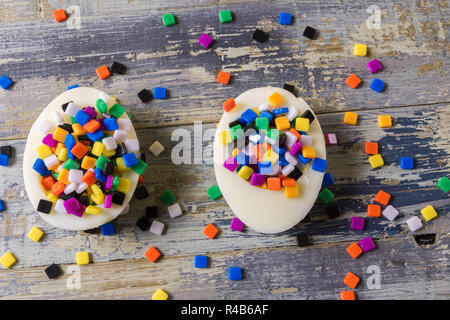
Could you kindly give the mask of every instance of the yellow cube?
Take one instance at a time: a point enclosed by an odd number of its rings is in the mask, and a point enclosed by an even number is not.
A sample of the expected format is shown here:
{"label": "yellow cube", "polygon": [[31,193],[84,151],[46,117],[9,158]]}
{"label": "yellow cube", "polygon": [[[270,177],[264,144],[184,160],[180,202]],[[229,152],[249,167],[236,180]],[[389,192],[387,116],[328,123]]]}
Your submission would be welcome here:
{"label": "yellow cube", "polygon": [[263,161],[269,161],[273,164],[277,162],[279,158],[279,154],[271,150],[267,150],[264,154],[263,157]]}
{"label": "yellow cube", "polygon": [[366,56],[367,54],[367,45],[363,44],[355,44],[354,47],[354,55],[357,56]]}
{"label": "yellow cube", "polygon": [[106,147],[103,152],[103,155],[109,158],[110,157],[114,156],[116,154],[116,150],[115,149],[111,150],[106,150]]}
{"label": "yellow cube", "polygon": [[274,107],[278,107],[283,101],[283,97],[277,92],[275,92],[270,95],[269,95],[267,99],[270,105]]}
{"label": "yellow cube", "polygon": [[302,156],[306,158],[314,159],[316,156],[315,149],[311,146],[303,146],[302,149]]}
{"label": "yellow cube", "polygon": [[346,112],[345,115],[344,119],[344,123],[352,125],[356,125],[358,117],[358,114],[353,112]]}
{"label": "yellow cube", "polygon": [[369,161],[372,167],[373,168],[377,168],[382,166],[383,164],[384,166],[384,162],[380,154],[376,154],[374,155],[369,157]]}
{"label": "yellow cube", "polygon": [[103,153],[105,149],[104,145],[100,142],[96,141],[95,143],[94,141],[93,147],[91,153],[96,156],[99,157]]}
{"label": "yellow cube", "polygon": [[7,252],[2,256],[0,258],[0,262],[5,269],[9,268],[10,267],[16,262],[16,258],[14,256],[11,252]]}
{"label": "yellow cube", "polygon": [[153,294],[152,299],[153,300],[167,300],[168,298],[168,294],[164,291],[161,289],[159,289]]}
{"label": "yellow cube", "polygon": [[68,160],[68,152],[67,148],[61,148],[60,153],[59,151],[58,159],[59,161],[63,161],[64,162]]}
{"label": "yellow cube", "polygon": [[120,178],[116,190],[120,191],[121,192],[125,193],[129,191],[130,185],[131,183],[129,179],[124,178]]}
{"label": "yellow cube", "polygon": [[60,182],[64,183],[66,185],[70,184],[69,179],[68,181],[69,174],[69,170],[65,169],[62,169],[59,174],[57,180]]}
{"label": "yellow cube", "polygon": [[87,133],[88,132],[84,129],[83,125],[82,127],[79,123],[76,123],[72,124],[73,133],[78,136],[79,135],[86,135]]}
{"label": "yellow cube", "polygon": [[126,166],[122,158],[123,157],[120,157],[116,159],[116,163],[119,171],[126,171],[132,169],[127,167]]}
{"label": "yellow cube", "polygon": [[429,205],[421,210],[421,213],[425,220],[428,221],[433,219],[437,216],[437,212],[435,210],[433,206]]}
{"label": "yellow cube", "polygon": [[230,134],[229,130],[226,130],[219,133],[219,140],[221,143],[221,144],[225,145],[232,142],[231,134]]}
{"label": "yellow cube", "polygon": [[290,123],[288,118],[286,117],[288,116],[282,116],[275,119],[275,124],[278,130],[282,130],[289,129],[290,127]]}
{"label": "yellow cube", "polygon": [[247,166],[242,166],[238,173],[238,176],[245,180],[248,180],[254,171],[253,169]]}
{"label": "yellow cube", "polygon": [[381,115],[379,116],[378,117],[378,124],[380,128],[392,127],[392,120],[390,115]]}
{"label": "yellow cube", "polygon": [[96,161],[98,159],[89,156],[85,156],[82,161],[81,166],[81,168],[86,170],[91,169],[95,169],[96,165],[95,167]]}
{"label": "yellow cube", "polygon": [[60,153],[60,152],[62,148],[65,148],[65,145],[62,143],[58,142],[55,150],[55,153],[58,157]]}
{"label": "yellow cube", "polygon": [[59,198],[52,193],[50,192],[48,192],[46,196],[48,198],[46,199],[50,201],[54,204],[56,204],[56,203]]}
{"label": "yellow cube", "polygon": [[284,187],[285,197],[288,198],[293,198],[298,197],[298,185],[296,184],[292,186],[290,186]]}
{"label": "yellow cube", "polygon": [[232,152],[232,156],[234,159],[237,155],[238,154],[240,153],[239,149],[235,148]]}
{"label": "yellow cube", "polygon": [[52,155],[53,154],[51,148],[48,146],[44,144],[43,144],[36,148],[37,155],[38,153],[39,158],[44,159]]}
{"label": "yellow cube", "polygon": [[256,107],[251,110],[254,111],[257,115],[259,118],[260,112],[260,111],[258,107]]}
{"label": "yellow cube", "polygon": [[44,233],[41,229],[35,226],[29,232],[27,236],[27,237],[33,241],[38,242],[39,242]]}
{"label": "yellow cube", "polygon": [[90,205],[86,207],[85,211],[87,214],[91,214],[96,215],[100,213],[101,212],[101,208],[97,206],[94,206]]}
{"label": "yellow cube", "polygon": [[309,119],[305,118],[297,118],[295,124],[295,126],[296,130],[306,132],[310,131],[309,130],[309,128],[310,124]]}
{"label": "yellow cube", "polygon": [[87,252],[77,252],[76,255],[76,261],[77,265],[85,265],[89,264],[90,260],[89,257],[89,253]]}
{"label": "yellow cube", "polygon": [[57,140],[59,142],[64,143],[66,137],[69,133],[68,131],[63,129],[59,127],[57,127],[54,132],[53,135],[53,139]]}

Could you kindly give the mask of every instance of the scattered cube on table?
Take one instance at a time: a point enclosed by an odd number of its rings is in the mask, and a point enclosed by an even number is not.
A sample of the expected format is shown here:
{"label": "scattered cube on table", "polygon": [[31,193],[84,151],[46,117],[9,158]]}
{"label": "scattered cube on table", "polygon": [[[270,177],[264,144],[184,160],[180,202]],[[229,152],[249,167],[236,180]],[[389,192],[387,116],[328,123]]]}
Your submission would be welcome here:
{"label": "scattered cube on table", "polygon": [[389,220],[392,221],[398,216],[399,213],[400,212],[391,205],[389,205],[383,210],[382,214]]}
{"label": "scattered cube on table", "polygon": [[336,145],[338,144],[337,137],[335,133],[326,133],[325,136],[326,145]]}
{"label": "scattered cube on table", "polygon": [[53,13],[55,21],[60,22],[61,22],[67,19],[67,17],[66,13],[64,9],[57,9],[56,11],[55,9]]}
{"label": "scattered cube on table", "polygon": [[377,194],[375,201],[385,206],[386,206],[389,201],[391,196],[390,194],[385,192],[382,190],[380,190]]}
{"label": "scattered cube on table", "polygon": [[365,219],[361,217],[352,217],[351,220],[351,229],[359,230],[363,230],[364,228],[365,223]]}
{"label": "scattered cube on table", "polygon": [[62,272],[61,268],[57,265],[55,264],[51,264],[44,270],[49,279],[53,279],[59,276]]}
{"label": "scattered cube on table", "polygon": [[154,92],[153,94],[155,99],[166,99],[167,93],[167,91],[165,87],[156,87],[154,88]]}
{"label": "scattered cube on table", "polygon": [[343,282],[347,285],[352,288],[355,288],[357,285],[360,279],[356,275],[351,272],[348,272]]}
{"label": "scattered cube on table", "polygon": [[171,205],[176,199],[175,195],[169,190],[166,190],[160,197],[161,201],[166,205]]}
{"label": "scattered cube on table", "polygon": [[167,300],[169,296],[168,295],[166,292],[161,289],[157,289],[157,291],[153,294],[152,299],[153,300]]}
{"label": "scattered cube on table", "polygon": [[308,26],[304,29],[303,36],[311,40],[313,40],[316,36],[317,30],[309,26]]}
{"label": "scattered cube on table", "polygon": [[198,40],[198,43],[204,47],[205,48],[207,48],[212,44],[213,40],[208,34],[204,33],[203,33]]}
{"label": "scattered cube on table", "polygon": [[341,300],[353,300],[357,299],[355,297],[355,293],[352,291],[341,291]]}
{"label": "scattered cube on table", "polygon": [[11,79],[5,75],[2,75],[0,78],[0,87],[1,87],[5,90],[9,88],[12,84],[13,83]]}
{"label": "scattered cube on table", "polygon": [[269,36],[267,33],[259,29],[256,29],[253,34],[253,39],[258,42],[262,42],[260,43],[266,42]]}
{"label": "scattered cube on table", "polygon": [[346,84],[350,87],[354,89],[360,84],[362,80],[357,76],[354,74],[350,74],[350,75],[345,81]]}
{"label": "scattered cube on table", "polygon": [[432,220],[433,219],[437,216],[437,212],[435,210],[433,206],[429,205],[421,210],[421,213],[425,220],[428,221]]}
{"label": "scattered cube on table", "polygon": [[207,191],[209,197],[213,200],[215,200],[221,196],[222,196],[222,194],[218,186],[217,185],[213,185],[215,186],[210,187]]}
{"label": "scattered cube on table", "polygon": [[355,259],[360,255],[364,252],[363,251],[359,245],[355,242],[354,242],[349,246],[347,247],[346,251],[351,255],[353,259]]}
{"label": "scattered cube on table", "polygon": [[33,241],[38,242],[39,242],[44,233],[41,229],[35,226],[29,232],[27,236],[27,237]]}
{"label": "scattered cube on table", "polygon": [[366,142],[365,145],[365,153],[368,154],[373,155],[378,153],[378,143],[376,142]]}
{"label": "scattered cube on table", "polygon": [[6,252],[5,254],[0,257],[0,263],[5,269],[9,268],[16,262],[16,258],[14,256],[11,252]]}
{"label": "scattered cube on table", "polygon": [[414,159],[411,157],[401,157],[400,160],[400,165],[402,169],[404,169],[409,170],[414,168]]}
{"label": "scattered cube on table", "polygon": [[100,227],[102,235],[107,236],[111,236],[115,234],[115,231],[113,222],[109,222],[104,224]]}
{"label": "scattered cube on table", "polygon": [[351,125],[355,125],[357,124],[358,114],[354,112],[345,112],[344,121],[344,123]]}
{"label": "scattered cube on table", "polygon": [[165,224],[156,220],[153,220],[151,225],[150,228],[150,232],[157,235],[161,235],[164,232]]}
{"label": "scattered cube on table", "polygon": [[371,81],[370,88],[377,92],[382,92],[385,86],[385,84],[382,80],[375,78]]}
{"label": "scattered cube on table", "polygon": [[102,66],[96,69],[96,72],[100,80],[103,80],[109,77],[111,74],[107,66],[105,65]]}
{"label": "scattered cube on table", "polygon": [[359,244],[361,248],[364,252],[367,252],[373,250],[375,247],[375,245],[371,237],[367,237],[362,239],[359,241]]}
{"label": "scattered cube on table", "polygon": [[378,118],[378,124],[380,128],[384,128],[391,127],[392,125],[392,119],[390,115],[379,115]]}
{"label": "scattered cube on table", "polygon": [[182,215],[182,210],[179,204],[177,203],[173,204],[168,207],[168,212],[171,218],[175,218]]}
{"label": "scattered cube on table", "polygon": [[209,224],[204,228],[203,232],[208,238],[212,239],[217,235],[218,231],[219,231],[217,227],[216,228],[213,224]]}
{"label": "scattered cube on table", "polygon": [[324,203],[328,203],[334,198],[334,194],[327,188],[323,188],[320,192],[318,196]]}
{"label": "scattered cube on table", "polygon": [[423,226],[422,222],[420,218],[416,216],[414,216],[412,217],[406,221],[407,224],[409,228],[412,232],[419,230]]}
{"label": "scattered cube on table", "polygon": [[437,187],[440,188],[443,192],[447,192],[446,193],[450,191],[450,179],[449,179],[446,177],[442,177],[438,182]]}
{"label": "scattered cube on table", "polygon": [[292,15],[289,13],[280,13],[279,18],[279,24],[282,25],[290,25],[292,22]]}
{"label": "scattered cube on table", "polygon": [[114,61],[111,67],[111,72],[117,74],[122,75],[126,73],[127,68],[124,64]]}
{"label": "scattered cube on table", "polygon": [[242,280],[242,269],[239,267],[229,267],[228,270],[229,276],[229,280]]}
{"label": "scattered cube on table", "polygon": [[170,26],[175,25],[176,22],[175,17],[172,13],[170,13],[162,15],[162,19],[164,26]]}
{"label": "scattered cube on table", "polygon": [[76,261],[77,265],[85,265],[89,264],[90,260],[89,253],[87,252],[77,252],[76,255]]}
{"label": "scattered cube on table", "polygon": [[338,205],[330,205],[326,207],[326,212],[329,219],[334,219],[339,217],[342,216],[341,210],[340,209]]}
{"label": "scattered cube on table", "polygon": [[207,268],[208,262],[208,257],[203,255],[196,255],[194,258],[194,267],[197,268]]}
{"label": "scattered cube on table", "polygon": [[367,45],[358,43],[354,45],[354,55],[357,56],[366,56],[367,52]]}
{"label": "scattered cube on table", "polygon": [[229,81],[231,76],[230,73],[226,72],[222,70],[220,71],[219,72],[217,78],[217,82],[222,83],[222,84],[227,85]]}
{"label": "scattered cube on table", "polygon": [[229,10],[223,10],[219,12],[219,19],[221,23],[227,23],[232,21],[233,20],[231,11]]}
{"label": "scattered cube on table", "polygon": [[372,168],[376,168],[380,167],[384,165],[384,161],[380,154],[376,154],[374,155],[369,157],[369,161]]}
{"label": "scattered cube on table", "polygon": [[332,176],[329,172],[326,172],[323,177],[322,183],[322,187],[326,188],[327,187],[333,184],[334,184],[334,180]]}
{"label": "scattered cube on table", "polygon": [[160,256],[161,255],[159,251],[154,247],[152,246],[146,251],[145,256],[148,260],[152,262],[156,262]]}
{"label": "scattered cube on table", "polygon": [[373,204],[369,204],[368,207],[368,216],[371,217],[376,217],[376,218],[380,217],[381,212],[381,208],[380,205]]}
{"label": "scattered cube on table", "polygon": [[142,89],[138,94],[139,99],[144,103],[145,103],[149,102],[152,98],[153,97],[152,92],[146,89]]}
{"label": "scattered cube on table", "polygon": [[244,224],[239,218],[235,217],[231,220],[230,229],[237,231],[241,231],[243,230]]}
{"label": "scattered cube on table", "polygon": [[382,66],[379,60],[375,59],[370,61],[367,63],[367,68],[368,68],[370,73],[373,74],[381,70],[382,68]]}
{"label": "scattered cube on table", "polygon": [[155,141],[149,148],[149,149],[153,154],[154,156],[158,156],[163,152],[165,148],[164,147],[159,141]]}

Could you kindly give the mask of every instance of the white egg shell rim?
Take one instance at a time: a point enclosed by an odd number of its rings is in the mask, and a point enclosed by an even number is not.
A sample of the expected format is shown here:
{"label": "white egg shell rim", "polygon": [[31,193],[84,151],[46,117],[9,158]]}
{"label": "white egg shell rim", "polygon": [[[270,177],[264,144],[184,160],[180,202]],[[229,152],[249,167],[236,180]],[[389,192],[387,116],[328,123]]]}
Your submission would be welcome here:
{"label": "white egg shell rim", "polygon": [[236,97],[236,107],[230,112],[224,112],[217,127],[214,142],[214,167],[217,183],[225,199],[232,210],[241,221],[250,228],[258,232],[271,234],[283,232],[298,224],[308,213],[314,205],[321,188],[324,173],[316,171],[311,168],[312,160],[306,167],[303,174],[297,181],[300,196],[296,198],[286,198],[283,190],[273,191],[256,187],[239,177],[236,172],[231,172],[222,165],[228,155],[226,146],[222,145],[219,140],[219,133],[229,129],[228,124],[239,118],[242,113],[249,108],[253,108],[268,104],[267,97],[275,91],[281,94],[284,99],[283,103],[276,108],[292,106],[297,108],[300,116],[305,110],[309,110],[315,115],[315,120],[311,123],[308,135],[312,137],[312,144],[318,158],[326,159],[326,152],[324,136],[317,117],[307,103],[301,98],[297,98],[290,92],[284,89],[269,86],[249,90]]}
{"label": "white egg shell rim", "polygon": [[[36,150],[37,147],[42,144],[42,139],[46,134],[41,133],[37,128],[39,122],[45,120],[54,124],[53,130],[58,125],[52,115],[53,110],[58,111],[63,117],[65,122],[71,123],[70,116],[64,113],[61,108],[61,105],[70,101],[82,107],[91,106],[96,109],[96,102],[102,92],[98,89],[86,87],[78,87],[73,89],[68,90],[61,94],[48,104],[35,121],[30,130],[25,147],[23,163],[23,172],[25,188],[29,199],[34,209],[36,210],[41,199],[47,200],[46,196],[40,184],[39,174],[32,168],[35,161],[38,157]],[[136,188],[139,177],[139,175],[131,170],[123,172],[122,177],[130,179],[130,188],[126,195],[122,205],[112,204],[110,208],[104,208],[103,204],[98,206],[103,209],[99,214],[95,215],[85,213],[81,218],[74,215],[65,213],[60,213],[54,210],[54,203],[52,209],[49,214],[38,212],[43,219],[54,227],[70,230],[86,230],[96,228],[116,218],[124,209],[128,204]],[[132,139],[138,139],[133,124],[131,127],[127,134],[127,138]],[[114,100],[110,99],[108,107],[114,104]],[[120,118],[129,118],[124,112]]]}

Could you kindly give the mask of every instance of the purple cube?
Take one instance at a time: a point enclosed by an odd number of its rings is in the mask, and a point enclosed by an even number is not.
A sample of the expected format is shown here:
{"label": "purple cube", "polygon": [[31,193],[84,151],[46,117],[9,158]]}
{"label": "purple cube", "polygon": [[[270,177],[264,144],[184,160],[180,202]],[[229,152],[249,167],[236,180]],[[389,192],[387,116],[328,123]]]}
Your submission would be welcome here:
{"label": "purple cube", "polygon": [[259,173],[254,172],[251,176],[250,180],[250,184],[254,186],[261,186],[265,183],[265,179],[266,179],[265,175],[257,174]]}
{"label": "purple cube", "polygon": [[50,147],[56,147],[58,141],[54,139],[53,138],[52,134],[48,134],[43,138],[42,143]]}
{"label": "purple cube", "polygon": [[236,217],[234,217],[231,222],[230,227],[233,230],[238,231],[242,231],[244,226],[243,222],[239,219]]}
{"label": "purple cube", "polygon": [[352,217],[351,222],[351,229],[359,230],[363,230],[364,228],[365,221],[364,218],[360,217]]}
{"label": "purple cube", "polygon": [[382,68],[382,66],[380,62],[376,59],[373,60],[368,62],[367,65],[368,68],[371,74],[376,73],[376,72],[381,70]]}
{"label": "purple cube", "polygon": [[370,237],[367,237],[360,240],[359,244],[363,251],[366,252],[373,250],[375,247],[375,245],[373,241]]}
{"label": "purple cube", "polygon": [[203,33],[199,39],[198,38],[198,43],[202,45],[203,47],[208,48],[211,44],[213,41],[213,40],[210,36],[205,33],[204,34]]}
{"label": "purple cube", "polygon": [[295,142],[292,146],[290,152],[290,153],[292,156],[296,156],[302,148],[302,143],[300,142]]}
{"label": "purple cube", "polygon": [[105,195],[104,202],[104,208],[110,208],[112,203],[112,195],[108,194],[109,195]]}
{"label": "purple cube", "polygon": [[224,163],[224,167],[229,170],[229,171],[234,172],[239,165],[235,159],[234,159],[231,155],[227,157]]}
{"label": "purple cube", "polygon": [[74,212],[68,214],[72,214],[78,217],[82,217],[86,208],[86,206],[85,205],[80,203],[79,205],[80,205],[79,209]]}
{"label": "purple cube", "polygon": [[95,120],[98,121],[100,125],[99,130],[102,131],[106,131],[107,129],[105,124],[104,123],[105,118],[104,120],[104,118],[100,118]]}
{"label": "purple cube", "polygon": [[326,145],[337,145],[337,138],[335,133],[326,133],[325,135]]}
{"label": "purple cube", "polygon": [[97,117],[97,113],[95,109],[90,106],[88,106],[82,110],[84,111],[84,112],[88,114],[91,119],[95,119]]}
{"label": "purple cube", "polygon": [[68,214],[74,214],[80,210],[80,205],[81,205],[78,200],[74,197],[65,201],[64,204],[63,204]]}

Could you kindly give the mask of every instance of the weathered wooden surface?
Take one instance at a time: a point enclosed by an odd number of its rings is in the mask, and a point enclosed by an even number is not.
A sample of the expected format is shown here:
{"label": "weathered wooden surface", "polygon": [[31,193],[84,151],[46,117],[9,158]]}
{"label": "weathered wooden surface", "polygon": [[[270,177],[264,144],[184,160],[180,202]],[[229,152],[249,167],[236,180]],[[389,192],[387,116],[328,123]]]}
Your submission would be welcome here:
{"label": "weathered wooden surface", "polygon": [[[438,179],[449,174],[449,130],[450,116],[448,40],[448,2],[435,3],[404,1],[397,2],[319,3],[313,1],[233,2],[199,1],[185,9],[185,2],[141,1],[52,1],[0,1],[0,59],[1,73],[11,76],[16,82],[11,90],[0,92],[0,139],[16,147],[10,167],[0,169],[0,199],[4,200],[7,209],[0,216],[0,251],[12,250],[19,262],[10,270],[0,272],[0,296],[6,298],[149,298],[156,287],[163,287],[175,298],[206,298],[335,299],[342,288],[342,276],[350,270],[364,274],[366,266],[377,264],[382,270],[382,290],[369,290],[362,286],[357,290],[359,298],[393,299],[398,298],[448,299],[448,268],[449,196],[436,187]],[[342,218],[327,220],[320,202],[312,209],[312,223],[302,223],[281,235],[262,235],[249,230],[240,233],[229,230],[232,213],[224,200],[210,201],[205,190],[216,182],[213,169],[206,156],[204,164],[174,165],[170,159],[171,148],[179,142],[169,139],[176,129],[193,130],[192,122],[203,120],[203,132],[214,127],[221,114],[221,101],[248,89],[269,84],[281,86],[285,81],[295,84],[299,92],[318,114],[324,132],[337,132],[339,145],[328,148],[329,170],[337,182],[331,188],[343,212]],[[26,198],[21,171],[23,150],[28,129],[42,108],[69,85],[74,83],[96,87],[114,95],[133,113],[143,151],[156,139],[167,148],[159,158],[146,151],[149,168],[144,177],[146,185],[156,188],[147,200],[131,202],[131,214],[116,219],[117,235],[110,237],[58,230],[48,225],[35,214]],[[83,268],[83,290],[73,292],[65,290],[65,278],[52,282],[47,281],[42,268],[51,263],[72,264],[79,249],[90,251],[95,263]],[[362,233],[349,229],[351,216],[366,216],[365,209],[380,188],[394,195],[391,202],[402,214],[393,223],[383,219],[366,219],[367,228]],[[431,203],[440,215],[417,233],[437,232],[439,236],[436,244],[426,249],[415,246],[405,220]],[[134,224],[148,205],[159,205],[160,219],[169,226],[162,237],[137,230]],[[79,4],[82,14],[82,28],[77,30],[52,22],[52,9]],[[344,252],[348,243],[372,235],[377,241],[377,250],[354,261]],[[371,77],[364,64],[373,56],[383,61],[384,70],[375,76],[388,82],[387,91],[379,95],[368,88]],[[174,191],[185,213],[182,217],[171,220],[157,196],[166,189]],[[95,77],[95,67],[118,60],[129,66],[127,74],[100,81]],[[168,100],[141,104],[135,94],[145,87],[150,89],[158,85],[166,86],[170,92]],[[386,166],[376,170],[371,169],[363,149],[364,141],[378,141]],[[382,30],[368,30],[365,24],[367,7],[376,3],[382,10]],[[246,280],[238,284],[226,282],[226,267],[232,263],[245,267]],[[213,262],[211,269],[197,271],[192,268],[193,255],[206,252]],[[160,249],[165,257],[155,266],[141,258],[150,244]],[[348,89],[342,82],[351,71],[357,73],[365,82],[359,90]],[[369,58],[355,58],[351,53],[354,41],[368,43],[371,53]],[[251,42],[251,34],[256,26],[270,32],[270,41],[264,45]],[[217,40],[210,50],[202,50],[195,41],[202,32],[208,32]],[[37,244],[26,238],[26,233],[36,224],[46,232],[44,240]],[[220,26],[216,12],[230,7],[236,19],[233,23]],[[357,126],[343,125],[343,110],[356,110],[361,117]],[[379,129],[375,118],[380,114],[391,114],[396,125],[389,129]],[[209,240],[200,231],[211,221],[221,229],[218,239]],[[403,155],[414,156],[417,167],[413,171],[400,170],[398,160]],[[215,83],[215,75],[222,67],[233,74],[231,86]],[[277,20],[278,12],[292,12],[296,17],[294,26],[279,26]],[[305,232],[311,236],[312,247],[297,250],[295,234]],[[160,15],[169,11],[177,15],[178,25],[168,28],[162,27]],[[313,42],[300,35],[306,24],[318,28],[321,36]],[[211,152],[211,141],[203,141],[205,153]]]}

